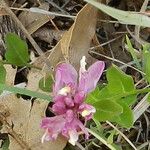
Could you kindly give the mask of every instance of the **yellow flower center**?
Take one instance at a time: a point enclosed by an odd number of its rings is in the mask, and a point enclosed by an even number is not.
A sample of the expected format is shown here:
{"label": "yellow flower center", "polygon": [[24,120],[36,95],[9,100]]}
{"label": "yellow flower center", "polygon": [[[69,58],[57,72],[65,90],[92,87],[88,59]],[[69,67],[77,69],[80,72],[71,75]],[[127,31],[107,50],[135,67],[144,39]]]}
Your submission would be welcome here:
{"label": "yellow flower center", "polygon": [[83,118],[84,117],[85,117],[91,114],[91,113],[95,113],[96,111],[94,108],[90,110],[87,109],[83,110],[81,114]]}
{"label": "yellow flower center", "polygon": [[88,116],[91,112],[87,110],[83,110],[85,111],[82,111],[81,115],[84,117]]}
{"label": "yellow flower center", "polygon": [[67,94],[71,92],[71,88],[68,86],[65,87],[59,90],[58,94],[61,95],[67,96]]}

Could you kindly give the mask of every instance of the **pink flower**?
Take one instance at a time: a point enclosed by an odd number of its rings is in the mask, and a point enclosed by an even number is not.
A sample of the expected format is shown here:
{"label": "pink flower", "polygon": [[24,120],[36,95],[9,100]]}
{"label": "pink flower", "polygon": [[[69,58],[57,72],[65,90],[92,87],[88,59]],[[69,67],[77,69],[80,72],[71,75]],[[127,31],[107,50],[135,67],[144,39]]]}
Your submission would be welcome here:
{"label": "pink flower", "polygon": [[90,120],[96,111],[94,107],[90,105],[85,103],[84,101],[88,93],[89,93],[95,89],[98,81],[100,78],[104,69],[104,62],[100,61],[95,62],[94,64],[90,66],[88,70],[85,69],[86,64],[85,60],[85,56],[84,55],[80,62],[79,79],[77,72],[71,64],[65,63],[59,64],[56,69],[55,82],[53,89],[54,98],[54,103],[52,107],[52,109],[56,116],[54,117],[47,117],[42,119],[41,128],[45,129],[45,133],[42,138],[42,142],[51,140],[55,140],[58,136],[60,134],[61,134],[67,138],[72,145],[75,145],[76,141],[77,141],[80,134],[85,134],[85,135],[87,139],[89,135],[85,126],[84,126],[82,121],[80,121],[80,118],[85,121]]}

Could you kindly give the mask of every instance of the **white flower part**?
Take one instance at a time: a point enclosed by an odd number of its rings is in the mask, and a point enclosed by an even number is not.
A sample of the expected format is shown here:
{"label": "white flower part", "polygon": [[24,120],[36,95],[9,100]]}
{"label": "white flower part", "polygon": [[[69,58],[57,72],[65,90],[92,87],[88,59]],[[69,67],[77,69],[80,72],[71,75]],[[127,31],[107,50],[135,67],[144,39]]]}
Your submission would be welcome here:
{"label": "white flower part", "polygon": [[63,88],[58,91],[59,96],[60,95],[67,96],[67,94],[71,92],[71,88],[68,86],[67,86]]}
{"label": "white flower part", "polygon": [[48,133],[48,129],[47,128],[44,134],[41,139],[41,143],[45,143],[44,142],[47,138]]}
{"label": "white flower part", "polygon": [[75,145],[78,140],[78,136],[79,136],[77,132],[78,131],[70,130],[69,129],[69,133],[68,131],[69,135],[70,139],[69,137],[69,143],[73,145],[74,147]]}
{"label": "white flower part", "polygon": [[96,110],[93,106],[93,109],[89,109],[91,110],[87,109],[83,110],[81,114],[83,118],[84,117],[85,117],[91,114],[93,114],[97,111]]}
{"label": "white flower part", "polygon": [[86,60],[86,57],[84,55],[80,61],[80,73],[82,73],[86,72],[86,64],[87,64],[85,60]]}

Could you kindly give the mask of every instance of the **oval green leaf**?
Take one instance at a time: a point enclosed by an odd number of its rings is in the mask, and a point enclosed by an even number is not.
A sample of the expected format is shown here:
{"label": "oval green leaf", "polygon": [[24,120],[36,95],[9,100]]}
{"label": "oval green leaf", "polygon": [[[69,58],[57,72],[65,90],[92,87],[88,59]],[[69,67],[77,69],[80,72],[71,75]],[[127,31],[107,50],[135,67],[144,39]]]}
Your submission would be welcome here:
{"label": "oval green leaf", "polygon": [[45,92],[52,92],[52,88],[53,80],[51,76],[52,75],[48,75],[50,76],[44,77],[39,81],[39,88]]}
{"label": "oval green leaf", "polygon": [[27,43],[25,41],[21,40],[19,36],[13,33],[8,33],[5,38],[5,42],[7,50],[6,49],[5,57],[8,62],[14,65],[19,66],[24,66],[28,63],[29,59],[28,48]]}
{"label": "oval green leaf", "polygon": [[[135,90],[134,82],[131,76],[130,76],[126,74],[117,67],[117,66],[114,65],[108,69],[107,72],[106,76],[107,76],[108,83],[107,88],[109,92],[109,94],[113,95],[124,94],[128,92],[130,92]],[[136,95],[131,95],[133,96],[129,96],[122,99],[129,105],[133,105],[136,100]]]}

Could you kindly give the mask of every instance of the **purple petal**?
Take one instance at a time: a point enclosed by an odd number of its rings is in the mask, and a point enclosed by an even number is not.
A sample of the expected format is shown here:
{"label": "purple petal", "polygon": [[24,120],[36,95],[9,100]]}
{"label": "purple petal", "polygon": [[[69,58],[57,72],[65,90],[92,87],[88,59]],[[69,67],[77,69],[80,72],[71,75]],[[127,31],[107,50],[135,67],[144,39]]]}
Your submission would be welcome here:
{"label": "purple petal", "polygon": [[56,139],[58,135],[59,134],[55,133],[51,134],[53,133],[47,129],[46,130],[44,134],[41,139],[41,142],[44,143],[44,141],[51,141],[56,140]]}
{"label": "purple petal", "polygon": [[77,81],[77,73],[73,66],[71,64],[63,63],[61,64],[60,64],[57,66],[55,80],[54,92],[57,92],[61,89],[66,86],[70,86],[72,89],[72,87],[76,87]]}
{"label": "purple petal", "polygon": [[73,107],[74,105],[73,99],[68,97],[66,97],[65,100],[65,104],[69,107]]}
{"label": "purple petal", "polygon": [[104,69],[105,65],[103,61],[99,61],[95,62],[93,65],[92,64],[86,72],[82,73],[81,73],[79,81],[79,86],[78,90],[80,91],[84,91],[85,93],[86,94],[92,91],[96,88],[97,83],[99,80],[101,76]]}
{"label": "purple petal", "polygon": [[54,96],[58,94],[56,93],[63,87],[63,83],[61,79],[61,72],[58,70],[57,72],[56,70],[55,79],[56,80],[55,83],[53,87],[53,92]]}
{"label": "purple petal", "polygon": [[47,141],[51,140],[55,140],[57,138],[58,134],[60,134],[64,126],[65,126],[65,122],[66,122],[63,116],[61,115],[59,116],[51,117],[47,117],[43,119],[42,120],[41,124],[41,128],[45,129],[46,131],[42,138],[42,142],[46,140]]}
{"label": "purple petal", "polygon": [[[77,135],[78,134],[79,135],[80,134],[85,134],[86,138],[86,140],[89,136],[88,132],[83,124],[78,118],[74,117],[74,119],[70,122],[66,122],[64,129],[63,127],[62,135],[68,138],[70,139],[68,140],[75,141],[72,143],[76,142],[78,136]],[[72,140],[72,137],[69,137],[73,135],[70,135],[70,131],[71,133],[72,134],[76,135],[75,137],[77,138],[73,138]]]}
{"label": "purple petal", "polygon": [[76,117],[73,111],[74,110],[69,109],[71,110],[68,110],[66,113],[66,117],[65,115],[67,123],[71,123],[74,119]]}
{"label": "purple petal", "polygon": [[85,95],[86,94],[82,91],[77,93],[76,93],[74,97],[74,101],[76,104],[80,104],[84,101]]}
{"label": "purple petal", "polygon": [[88,139],[89,138],[89,134],[86,128],[79,119],[78,121],[78,125],[81,130],[83,133],[84,135],[85,133],[85,138]]}
{"label": "purple petal", "polygon": [[75,130],[73,129],[68,132],[69,136],[69,143],[71,143],[74,147],[77,141],[78,141],[79,135],[79,133]]}
{"label": "purple petal", "polygon": [[54,103],[52,107],[53,112],[57,114],[57,115],[61,115],[67,112],[65,111],[67,110],[66,107],[64,100],[64,99],[61,100],[59,100]]}
{"label": "purple petal", "polygon": [[79,111],[82,116],[87,120],[88,120],[92,119],[93,115],[96,111],[96,109],[91,105],[83,103],[83,104],[79,106]]}

